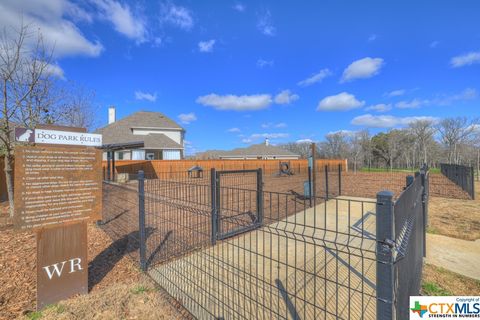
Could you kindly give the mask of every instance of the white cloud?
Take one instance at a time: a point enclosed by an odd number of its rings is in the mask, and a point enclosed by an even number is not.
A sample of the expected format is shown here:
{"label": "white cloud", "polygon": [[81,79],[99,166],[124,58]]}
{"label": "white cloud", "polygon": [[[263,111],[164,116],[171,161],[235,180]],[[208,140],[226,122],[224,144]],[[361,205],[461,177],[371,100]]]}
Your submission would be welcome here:
{"label": "white cloud", "polygon": [[435,122],[439,120],[434,117],[425,116],[403,117],[397,117],[389,115],[384,115],[376,116],[369,114],[365,114],[352,119],[351,124],[360,126],[376,128],[390,128],[400,126],[405,126],[415,121],[420,120],[427,120]]}
{"label": "white cloud", "polygon": [[235,95],[218,95],[213,93],[208,95],[198,97],[196,100],[197,103],[207,106],[211,106],[218,110],[233,110],[237,111],[258,110],[264,109],[268,107],[272,102],[272,98],[270,94],[265,94],[243,95],[239,96]]}
{"label": "white cloud", "polygon": [[151,102],[155,102],[157,99],[157,93],[150,93],[139,91],[135,91],[135,98],[138,100],[146,100]]}
{"label": "white cloud", "polygon": [[[77,21],[81,20],[87,22],[92,22],[92,16],[80,7],[65,0],[40,0],[38,1],[4,1],[0,2],[0,30],[5,30],[8,37],[14,38],[22,22],[26,25],[30,26],[30,31],[37,30],[42,34],[45,43],[48,47],[53,48],[55,57],[73,56],[77,55],[90,56],[95,57],[100,55],[103,50],[103,45],[98,41],[93,41],[86,38],[84,34],[80,31],[72,21]],[[27,45],[33,45],[37,37],[30,37],[27,39]]]}
{"label": "white cloud", "polygon": [[251,137],[252,139],[265,138],[273,139],[284,138],[288,138],[290,134],[286,133],[255,133],[257,134],[252,134]]}
{"label": "white cloud", "polygon": [[410,101],[400,101],[396,103],[395,107],[402,109],[409,109],[418,108],[424,106],[448,106],[458,102],[472,100],[477,99],[479,95],[477,90],[473,88],[467,88],[462,91],[456,94],[446,95],[448,94],[438,95],[431,99],[422,99],[416,98]]}
{"label": "white cloud", "polygon": [[192,122],[197,120],[197,119],[196,115],[192,112],[191,113],[183,114],[178,115],[179,120],[180,118],[181,123],[186,124],[190,124]]}
{"label": "white cloud", "polygon": [[146,35],[147,31],[146,26],[146,19],[140,15],[133,13],[129,5],[125,3],[123,4],[113,0],[93,0],[94,2],[100,10],[102,18],[103,18],[111,22],[115,30],[128,38],[135,40],[138,44],[146,41]]}
{"label": "white cloud", "polygon": [[246,10],[246,6],[244,4],[240,3],[236,3],[232,8],[237,11],[240,12],[244,12]]}
{"label": "white cloud", "polygon": [[344,130],[339,130],[335,131],[331,131],[326,134],[330,135],[341,134],[345,136],[354,136],[357,132],[358,131]]}
{"label": "white cloud", "polygon": [[244,143],[248,143],[259,142],[257,141],[269,138],[267,139],[284,139],[289,137],[290,135],[287,133],[254,133],[249,136],[242,139],[241,141]]}
{"label": "white cloud", "polygon": [[381,58],[373,58],[368,57],[352,62],[344,71],[342,77],[341,82],[345,82],[355,80],[353,79],[369,78],[377,75],[384,64],[384,60]]}
{"label": "white cloud", "polygon": [[455,68],[465,66],[476,64],[480,64],[480,51],[476,51],[478,52],[471,52],[461,55],[453,57],[450,62],[451,66]]}
{"label": "white cloud", "polygon": [[305,138],[307,139],[300,139],[296,141],[297,144],[310,143],[311,143],[315,142],[311,139]]}
{"label": "white cloud", "polygon": [[383,103],[381,104],[371,105],[364,110],[368,111],[385,112],[392,110],[392,105],[390,104],[383,104]]}
{"label": "white cloud", "polygon": [[265,60],[261,58],[257,60],[256,66],[260,68],[268,67],[272,67],[274,65],[274,61],[272,60]]}
{"label": "white cloud", "polygon": [[401,101],[395,104],[397,105],[394,105],[398,108],[403,109],[411,109],[418,108],[423,105],[426,104],[428,104],[428,100],[421,100],[416,98],[410,101]]}
{"label": "white cloud", "polygon": [[319,72],[313,75],[308,78],[301,81],[297,83],[300,86],[307,86],[320,82],[325,78],[332,75],[332,72],[327,68],[320,70]]}
{"label": "white cloud", "polygon": [[238,128],[236,127],[235,127],[231,128],[226,131],[232,133],[238,133],[242,131]]}
{"label": "white cloud", "polygon": [[176,5],[171,2],[167,2],[162,4],[161,3],[160,18],[160,22],[165,24],[169,24],[171,25],[187,31],[193,28],[194,24],[194,20],[191,12],[188,8]]}
{"label": "white cloud", "polygon": [[66,79],[64,75],[64,70],[57,64],[48,64],[45,71],[46,73],[63,80],[67,80]]}
{"label": "white cloud", "polygon": [[268,123],[264,123],[260,126],[265,129],[270,128],[286,128],[287,126],[287,124],[283,122],[278,123],[274,123],[270,122]]}
{"label": "white cloud", "polygon": [[478,91],[475,89],[471,88],[467,88],[460,93],[452,96],[452,100],[456,101],[457,100],[469,100],[474,99],[478,97]]}
{"label": "white cloud", "polygon": [[376,34],[372,34],[368,37],[368,41],[371,42],[375,41],[376,40],[378,36]]}
{"label": "white cloud", "polygon": [[299,96],[296,94],[291,93],[290,90],[283,90],[275,96],[274,101],[277,104],[289,104],[299,99]]}
{"label": "white cloud", "polygon": [[341,93],[336,95],[324,97],[318,104],[317,111],[344,111],[353,109],[361,107],[365,105],[365,101],[360,101],[355,98],[355,96],[346,92]]}
{"label": "white cloud", "polygon": [[205,41],[201,41],[198,43],[199,51],[207,53],[208,52],[212,52],[215,44],[216,40],[212,39],[211,40]]}
{"label": "white cloud", "polygon": [[276,33],[276,29],[274,25],[273,26],[273,22],[271,14],[269,10],[266,10],[266,11],[258,15],[257,27],[260,32],[265,35],[270,36],[274,36]]}
{"label": "white cloud", "polygon": [[394,90],[390,92],[385,93],[384,95],[388,97],[392,97],[401,96],[405,94],[406,92],[406,90],[404,89],[397,89],[399,90]]}
{"label": "white cloud", "polygon": [[460,93],[448,96],[444,96],[439,98],[434,99],[431,101],[429,101],[429,103],[443,106],[447,106],[452,104],[453,103],[461,101],[473,100],[477,98],[478,98],[478,92],[476,89],[472,88],[467,88],[461,92]]}

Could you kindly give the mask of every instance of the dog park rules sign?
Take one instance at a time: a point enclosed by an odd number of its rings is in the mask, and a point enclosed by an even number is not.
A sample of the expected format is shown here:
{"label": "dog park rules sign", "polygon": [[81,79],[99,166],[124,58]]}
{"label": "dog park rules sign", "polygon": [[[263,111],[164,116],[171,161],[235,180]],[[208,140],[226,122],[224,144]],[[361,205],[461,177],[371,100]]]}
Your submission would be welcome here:
{"label": "dog park rules sign", "polygon": [[102,202],[101,193],[102,184],[101,165],[101,151],[93,148],[83,147],[21,146],[15,148],[15,172],[14,191],[15,207],[14,224],[17,229],[35,229],[61,226],[93,219],[100,220]]}
{"label": "dog park rules sign", "polygon": [[27,129],[15,130],[16,139],[19,143],[15,148],[15,162],[14,195],[15,212],[13,221],[15,229],[24,231],[33,230],[37,235],[37,309],[74,295],[88,293],[87,225],[86,221],[101,220],[102,204],[102,171],[101,166],[102,152],[94,147],[101,146],[101,135],[87,133],[82,128],[71,128],[74,132],[47,129]]}

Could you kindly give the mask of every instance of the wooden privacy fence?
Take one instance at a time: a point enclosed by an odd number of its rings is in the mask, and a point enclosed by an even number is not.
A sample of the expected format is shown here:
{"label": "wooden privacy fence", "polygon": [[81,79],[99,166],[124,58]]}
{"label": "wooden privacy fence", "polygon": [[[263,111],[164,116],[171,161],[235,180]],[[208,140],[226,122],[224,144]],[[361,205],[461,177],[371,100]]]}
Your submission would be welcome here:
{"label": "wooden privacy fence", "polygon": [[[160,173],[164,173],[173,172],[171,173],[185,172],[189,169],[195,166],[201,166],[205,172],[213,168],[220,170],[246,170],[262,168],[265,173],[269,174],[279,172],[281,163],[288,163],[290,170],[297,174],[303,173],[307,173],[308,169],[308,160],[304,159],[296,160],[147,160],[143,161],[129,160],[115,160],[115,174],[121,173],[136,174],[142,169],[147,177]],[[326,165],[333,171],[337,171],[340,164],[342,171],[348,170],[347,159],[316,159],[317,172],[323,171]],[[107,166],[107,161],[103,161],[103,168],[105,173]]]}

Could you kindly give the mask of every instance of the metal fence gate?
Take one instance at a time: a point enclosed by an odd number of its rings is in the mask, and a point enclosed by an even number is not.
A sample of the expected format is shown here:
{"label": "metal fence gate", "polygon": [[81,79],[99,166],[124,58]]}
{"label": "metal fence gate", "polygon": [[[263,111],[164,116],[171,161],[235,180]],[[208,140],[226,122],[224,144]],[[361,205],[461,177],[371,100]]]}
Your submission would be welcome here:
{"label": "metal fence gate", "polygon": [[263,222],[263,210],[262,169],[252,170],[222,171],[216,171],[213,169],[211,174],[212,178],[212,197],[214,197],[214,201],[212,201],[212,219],[213,223],[212,232],[212,239],[221,240],[252,230],[261,226]]}

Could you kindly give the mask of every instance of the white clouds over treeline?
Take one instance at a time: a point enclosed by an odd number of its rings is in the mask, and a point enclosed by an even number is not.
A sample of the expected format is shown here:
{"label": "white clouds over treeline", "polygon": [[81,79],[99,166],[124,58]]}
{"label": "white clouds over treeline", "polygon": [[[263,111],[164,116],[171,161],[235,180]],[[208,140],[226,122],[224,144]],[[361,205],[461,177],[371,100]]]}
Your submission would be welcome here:
{"label": "white clouds over treeline", "polygon": [[274,103],[280,105],[285,105],[290,104],[298,100],[299,96],[293,93],[289,90],[284,90],[274,96],[270,94],[235,95],[231,94],[224,95],[220,95],[213,93],[207,95],[201,96],[196,99],[196,102],[205,106],[209,106],[219,110],[248,111],[262,110],[268,107]]}

